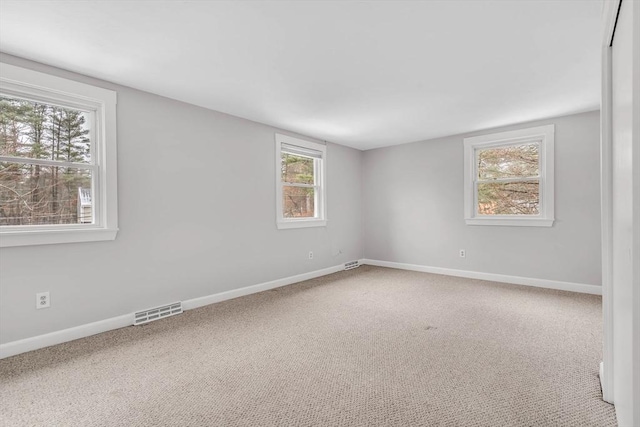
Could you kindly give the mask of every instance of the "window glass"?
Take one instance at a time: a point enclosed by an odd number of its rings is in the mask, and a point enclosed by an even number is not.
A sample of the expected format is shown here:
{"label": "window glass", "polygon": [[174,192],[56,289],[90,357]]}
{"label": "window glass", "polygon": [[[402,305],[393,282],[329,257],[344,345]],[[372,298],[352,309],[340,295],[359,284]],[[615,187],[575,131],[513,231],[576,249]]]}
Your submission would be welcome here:
{"label": "window glass", "polygon": [[315,189],[311,187],[312,188],[288,186],[284,185],[283,188],[283,214],[285,218],[315,218]]}
{"label": "window glass", "polygon": [[504,146],[477,150],[478,178],[482,180],[505,178],[513,178],[536,177],[539,175],[539,143],[530,143],[528,144]]}
{"label": "window glass", "polygon": [[31,100],[2,96],[0,100],[0,155],[3,160],[0,164],[0,226],[54,225],[65,224],[94,224],[91,194],[93,190],[91,156],[90,117],[92,113]]}
{"label": "window glass", "polygon": [[325,160],[326,150],[326,145],[300,139],[285,135],[275,134],[276,150],[276,226],[280,229],[326,226]]}
{"label": "window glass", "polygon": [[467,225],[513,226],[536,226],[551,227],[554,222],[554,163],[555,125],[547,125],[469,137],[464,139],[464,218]]}
{"label": "window glass", "polygon": [[516,145],[506,145],[476,150],[477,180],[476,192],[477,196],[477,215],[538,215],[540,202],[539,180],[531,180],[530,178],[539,176],[539,143],[527,143]]}
{"label": "window glass", "polygon": [[282,181],[288,183],[314,184],[314,159],[288,153],[283,151],[282,154]]}
{"label": "window glass", "polygon": [[42,102],[38,102],[12,97],[0,96],[0,156],[9,156],[63,161],[77,163],[91,163],[90,117],[92,113],[70,108],[61,107]]}
{"label": "window glass", "polygon": [[0,247],[7,247],[114,240],[118,231],[117,206],[117,153],[116,128],[117,93],[111,90],[0,62]]}
{"label": "window glass", "polygon": [[0,162],[0,226],[20,225],[79,224],[93,223],[92,197],[92,172],[86,169],[58,166],[49,166],[4,162]]}
{"label": "window glass", "polygon": [[486,182],[478,183],[477,190],[477,198],[478,200],[477,211],[479,215],[538,215],[540,202],[539,191],[539,183],[536,179],[535,181],[499,182]]}

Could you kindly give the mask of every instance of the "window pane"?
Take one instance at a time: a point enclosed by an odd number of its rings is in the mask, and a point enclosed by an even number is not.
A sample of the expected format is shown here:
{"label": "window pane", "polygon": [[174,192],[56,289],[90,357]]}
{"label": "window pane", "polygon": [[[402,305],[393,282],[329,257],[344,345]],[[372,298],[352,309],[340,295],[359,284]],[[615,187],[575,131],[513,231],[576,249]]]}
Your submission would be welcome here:
{"label": "window pane", "polygon": [[516,178],[537,177],[539,174],[539,143],[528,143],[521,145],[500,147],[478,150],[477,153],[478,179],[485,180],[503,178]]}
{"label": "window pane", "polygon": [[283,216],[286,218],[313,218],[315,214],[314,204],[315,200],[315,192],[314,188],[296,187],[283,185]]}
{"label": "window pane", "polygon": [[91,171],[84,169],[0,162],[0,226],[17,225],[67,224],[92,223],[92,192]]}
{"label": "window pane", "polygon": [[68,108],[64,108],[43,103],[0,96],[0,156],[9,156],[86,163],[90,163],[90,138],[89,119],[91,113]]}
{"label": "window pane", "polygon": [[314,184],[314,159],[282,152],[282,160],[281,164],[282,170],[281,172],[282,182],[293,183]]}
{"label": "window pane", "polygon": [[478,183],[478,205],[477,207],[479,215],[535,215],[539,214],[539,181],[538,180],[527,181],[504,183]]}

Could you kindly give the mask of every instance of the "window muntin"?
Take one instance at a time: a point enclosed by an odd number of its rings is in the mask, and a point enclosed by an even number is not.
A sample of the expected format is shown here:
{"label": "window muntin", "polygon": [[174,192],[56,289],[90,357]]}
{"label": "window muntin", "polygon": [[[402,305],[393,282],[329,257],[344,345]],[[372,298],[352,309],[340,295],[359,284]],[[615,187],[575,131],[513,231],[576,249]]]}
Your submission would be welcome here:
{"label": "window muntin", "polygon": [[107,240],[113,240],[117,233],[116,106],[116,92],[6,64],[0,64],[0,247]]}
{"label": "window muntin", "polygon": [[515,225],[552,226],[554,219],[553,157],[554,147],[554,125],[538,127],[468,138],[464,139],[465,155],[465,222],[470,225]]}
{"label": "window muntin", "polygon": [[324,175],[326,146],[282,135],[276,134],[277,202],[277,222],[278,228],[294,228],[326,225]]}

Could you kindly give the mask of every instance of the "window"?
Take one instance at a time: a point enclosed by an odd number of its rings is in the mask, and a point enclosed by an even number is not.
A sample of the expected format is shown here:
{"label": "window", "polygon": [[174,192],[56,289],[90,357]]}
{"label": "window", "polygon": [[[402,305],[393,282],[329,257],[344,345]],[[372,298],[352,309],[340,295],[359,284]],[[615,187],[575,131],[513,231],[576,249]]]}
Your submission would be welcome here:
{"label": "window", "polygon": [[465,219],[468,225],[537,226],[552,226],[554,219],[554,125],[537,127],[474,137],[464,139]]}
{"label": "window", "polygon": [[327,146],[283,135],[276,134],[276,158],[277,228],[295,228],[321,226],[326,226],[325,162]]}
{"label": "window", "polygon": [[0,65],[0,247],[105,240],[113,240],[117,232],[116,158],[116,92],[5,64]]}

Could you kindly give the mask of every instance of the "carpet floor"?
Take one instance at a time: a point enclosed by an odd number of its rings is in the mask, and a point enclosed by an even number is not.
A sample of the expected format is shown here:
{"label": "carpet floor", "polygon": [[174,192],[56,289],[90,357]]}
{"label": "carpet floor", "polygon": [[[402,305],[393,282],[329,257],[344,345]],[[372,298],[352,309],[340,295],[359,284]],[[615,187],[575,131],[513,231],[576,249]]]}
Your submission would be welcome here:
{"label": "carpet floor", "polygon": [[137,327],[130,327],[0,360],[0,424],[4,426],[493,426],[616,426],[614,407],[602,401],[597,371],[601,357],[601,299],[597,296],[367,266],[339,273],[185,312],[181,315]]}

